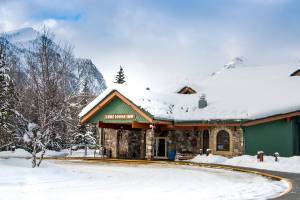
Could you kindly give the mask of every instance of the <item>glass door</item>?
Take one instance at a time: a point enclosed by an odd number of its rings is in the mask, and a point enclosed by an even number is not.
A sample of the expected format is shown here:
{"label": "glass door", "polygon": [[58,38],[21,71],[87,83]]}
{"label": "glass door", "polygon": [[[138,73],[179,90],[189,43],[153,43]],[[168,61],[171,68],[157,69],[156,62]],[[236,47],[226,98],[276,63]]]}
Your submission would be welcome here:
{"label": "glass door", "polygon": [[154,157],[160,159],[166,159],[167,157],[167,141],[165,137],[157,137],[155,140],[155,144]]}

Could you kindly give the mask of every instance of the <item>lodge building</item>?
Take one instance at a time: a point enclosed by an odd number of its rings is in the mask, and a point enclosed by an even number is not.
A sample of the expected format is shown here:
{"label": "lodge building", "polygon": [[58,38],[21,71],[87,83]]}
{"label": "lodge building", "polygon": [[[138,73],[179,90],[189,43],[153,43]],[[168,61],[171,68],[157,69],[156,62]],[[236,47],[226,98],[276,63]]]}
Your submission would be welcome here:
{"label": "lodge building", "polygon": [[227,70],[210,77],[206,80],[195,84],[186,84],[172,91],[153,91],[149,88],[140,89],[126,85],[119,85],[109,88],[84,108],[80,114],[81,124],[93,124],[97,126],[100,137],[100,144],[111,153],[112,158],[141,159],[169,159],[174,156],[174,152],[186,155],[195,155],[208,150],[214,155],[235,156],[245,154],[254,155],[259,151],[264,151],[268,156],[278,151],[281,156],[291,156],[300,154],[300,95],[299,91],[300,85],[299,71],[293,68],[285,67],[262,67],[254,69],[250,67]]}

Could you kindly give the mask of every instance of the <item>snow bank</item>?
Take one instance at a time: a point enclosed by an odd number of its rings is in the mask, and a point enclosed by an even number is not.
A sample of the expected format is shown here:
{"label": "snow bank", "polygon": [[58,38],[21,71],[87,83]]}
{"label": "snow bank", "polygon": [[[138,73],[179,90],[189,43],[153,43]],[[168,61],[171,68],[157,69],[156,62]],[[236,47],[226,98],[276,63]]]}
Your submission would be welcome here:
{"label": "snow bank", "polygon": [[[44,157],[65,157],[69,155],[69,150],[65,149],[60,151],[47,150],[45,153]],[[42,152],[40,152],[38,153],[37,154],[38,157],[41,156]]]}
{"label": "snow bank", "polygon": [[[72,150],[72,156],[69,149],[64,149],[60,151],[56,151],[48,150],[46,151],[44,157],[49,157],[47,158],[54,157],[84,157],[85,152],[84,149],[80,149],[76,151]],[[0,151],[0,158],[26,158],[31,157],[31,154],[26,151],[22,149],[17,149],[13,152],[14,151]],[[99,150],[96,151],[96,154],[94,154],[94,150],[92,149],[88,149],[87,153],[87,157],[98,157],[99,155]],[[42,152],[37,153],[38,158],[40,155],[41,157]]]}
{"label": "snow bank", "polygon": [[220,164],[226,161],[227,159],[226,157],[220,156],[216,156],[218,155],[213,156],[209,155],[210,156],[197,156],[191,160],[192,162],[201,163],[211,163]]}
{"label": "snow bank", "polygon": [[22,149],[17,149],[13,152],[14,151],[0,151],[0,158],[22,158],[31,157],[31,154],[26,151]]}
{"label": "snow bank", "polygon": [[[84,149],[80,149],[76,151],[72,151],[72,156],[70,153],[69,151],[68,157],[84,157],[85,151]],[[99,156],[99,150],[96,151],[96,155],[95,152],[93,149],[88,149],[87,153],[87,157],[94,157],[95,154],[95,157]]]}
{"label": "snow bank", "polygon": [[254,156],[245,155],[231,158],[227,158],[222,156],[212,155],[207,156],[205,155],[199,155],[194,158],[190,160],[190,162],[201,163],[208,163],[217,164],[228,165],[245,167],[261,169],[269,170],[274,171],[278,171],[296,173],[300,173],[300,156],[288,157],[290,158],[283,157],[279,157],[279,162],[275,162],[275,158],[272,156],[264,156],[264,162],[258,162],[257,158],[258,157]]}

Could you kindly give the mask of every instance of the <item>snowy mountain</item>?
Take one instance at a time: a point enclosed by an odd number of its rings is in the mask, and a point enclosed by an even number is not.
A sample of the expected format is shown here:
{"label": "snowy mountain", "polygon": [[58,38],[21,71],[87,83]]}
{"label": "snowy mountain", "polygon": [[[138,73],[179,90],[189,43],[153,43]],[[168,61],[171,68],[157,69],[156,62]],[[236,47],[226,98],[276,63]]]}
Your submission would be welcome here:
{"label": "snowy mountain", "polygon": [[[106,89],[106,84],[103,76],[91,60],[82,58],[75,58],[74,65],[69,75],[69,89],[73,90],[73,94],[79,94],[83,89],[84,85],[88,86],[90,92],[94,94],[99,94]],[[22,72],[26,77],[26,55],[31,52],[32,45],[37,38],[42,34],[30,27],[28,27],[0,34],[0,38],[1,36],[6,39],[7,46],[9,50],[9,54],[13,55],[18,58],[19,58],[20,62],[18,71]],[[64,51],[58,47],[58,53]]]}
{"label": "snowy mountain", "polygon": [[243,65],[244,61],[244,58],[242,57],[236,57],[231,60],[231,61],[224,65],[222,69],[218,71],[212,73],[211,76],[213,76],[217,74],[222,73],[223,71],[232,69],[237,68]]}
{"label": "snowy mountain", "polygon": [[19,43],[31,41],[35,40],[40,34],[39,32],[30,27],[25,27],[27,28],[22,28],[17,30],[11,31],[1,34],[2,36],[5,35],[8,40],[13,43]]}

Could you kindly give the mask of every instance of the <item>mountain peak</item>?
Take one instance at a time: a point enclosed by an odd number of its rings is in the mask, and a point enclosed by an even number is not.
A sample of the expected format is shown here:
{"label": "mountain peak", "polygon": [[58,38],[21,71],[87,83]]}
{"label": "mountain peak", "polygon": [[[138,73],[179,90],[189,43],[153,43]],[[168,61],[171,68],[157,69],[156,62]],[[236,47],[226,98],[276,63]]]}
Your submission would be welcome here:
{"label": "mountain peak", "polygon": [[31,27],[26,27],[19,29],[6,32],[7,33],[1,34],[1,35],[6,37],[9,41],[13,43],[20,42],[24,42],[31,41],[37,38],[40,34],[40,33]]}
{"label": "mountain peak", "polygon": [[221,70],[217,71],[212,73],[211,76],[213,76],[227,70],[233,69],[241,66],[241,64],[242,66],[244,62],[244,58],[242,57],[236,57],[232,59],[229,63],[225,64]]}
{"label": "mountain peak", "polygon": [[244,58],[242,57],[237,57],[233,58],[230,62],[225,65],[224,66],[225,69],[230,69],[235,68],[243,64],[244,62]]}

